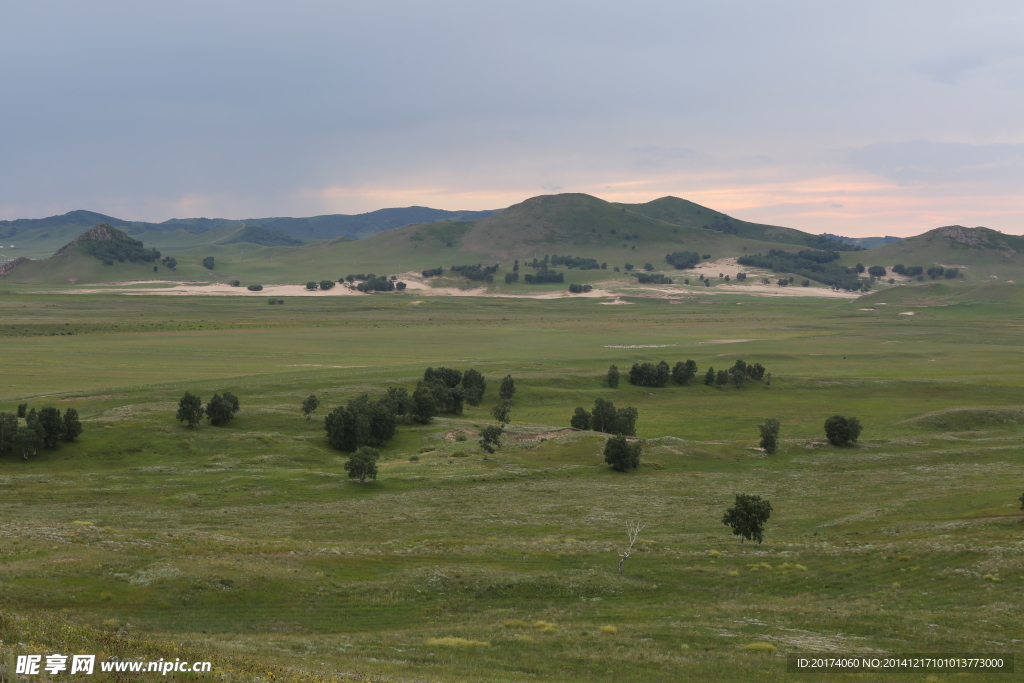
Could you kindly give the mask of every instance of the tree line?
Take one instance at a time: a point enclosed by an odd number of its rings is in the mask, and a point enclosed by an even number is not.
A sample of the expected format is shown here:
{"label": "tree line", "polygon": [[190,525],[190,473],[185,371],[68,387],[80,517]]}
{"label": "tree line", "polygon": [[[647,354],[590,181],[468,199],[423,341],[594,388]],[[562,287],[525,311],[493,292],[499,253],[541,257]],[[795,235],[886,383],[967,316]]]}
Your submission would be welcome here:
{"label": "tree line", "polygon": [[204,417],[208,419],[213,426],[226,426],[240,409],[239,400],[232,392],[216,393],[204,407],[200,397],[187,391],[179,401],[176,419],[191,428],[198,426]]}
{"label": "tree line", "polygon": [[[18,405],[16,413],[0,412],[0,454],[11,452],[19,453],[26,460],[36,455],[40,449],[53,449],[62,441],[69,442],[76,440],[83,430],[77,410],[69,407],[63,414],[56,408],[51,406],[28,410],[28,404],[23,403]],[[20,422],[19,418],[24,419],[24,425]]]}
{"label": "tree line", "polygon": [[778,249],[770,249],[767,254],[744,255],[737,259],[737,263],[744,266],[762,268],[776,272],[791,273],[838,288],[853,291],[861,290],[864,284],[855,269],[841,266],[835,262],[840,258],[839,252],[830,250],[816,250],[806,249],[793,253]]}

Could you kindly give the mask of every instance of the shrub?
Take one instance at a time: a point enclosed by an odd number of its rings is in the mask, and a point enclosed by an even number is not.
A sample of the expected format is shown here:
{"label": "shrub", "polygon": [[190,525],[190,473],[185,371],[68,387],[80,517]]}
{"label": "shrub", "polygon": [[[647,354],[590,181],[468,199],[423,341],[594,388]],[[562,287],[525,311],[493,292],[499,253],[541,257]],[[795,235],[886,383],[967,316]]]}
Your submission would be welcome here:
{"label": "shrub", "polygon": [[604,461],[611,466],[613,470],[622,472],[639,467],[642,446],[639,442],[629,442],[624,435],[612,436],[607,440],[604,449]]}
{"label": "shrub", "polygon": [[231,280],[230,282],[230,286],[235,287],[239,287],[241,284],[239,280]]}
{"label": "shrub", "polygon": [[210,270],[213,270],[215,266],[215,258],[212,256],[208,256],[203,259],[202,264],[204,267]]}
{"label": "shrub", "polygon": [[246,288],[250,291],[256,292],[258,291],[262,291],[263,287],[262,285],[250,285]]}
{"label": "shrub", "polygon": [[846,417],[839,415],[834,415],[826,420],[824,424],[825,435],[829,442],[835,446],[844,446],[857,441],[861,432],[862,427],[857,417]]}
{"label": "shrub", "polygon": [[769,653],[773,653],[777,651],[776,647],[770,643],[764,642],[755,642],[742,646],[740,649],[744,651]]}

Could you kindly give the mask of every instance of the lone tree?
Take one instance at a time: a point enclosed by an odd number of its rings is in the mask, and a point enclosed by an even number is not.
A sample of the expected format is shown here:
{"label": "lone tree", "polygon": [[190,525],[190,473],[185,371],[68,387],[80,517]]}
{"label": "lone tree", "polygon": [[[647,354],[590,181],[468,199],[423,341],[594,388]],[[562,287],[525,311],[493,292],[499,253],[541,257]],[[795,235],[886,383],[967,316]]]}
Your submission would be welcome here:
{"label": "lone tree", "polygon": [[646,525],[639,522],[638,521],[627,523],[626,530],[630,542],[627,550],[620,554],[620,560],[617,573],[621,576],[624,563],[632,554],[632,549],[641,532]]}
{"label": "lone tree", "polygon": [[506,375],[501,384],[499,390],[499,397],[503,399],[511,400],[516,390],[514,381],[511,375]]}
{"label": "lone tree", "polygon": [[709,366],[709,367],[704,377],[704,384],[708,386],[713,386],[715,382],[716,377],[716,373],[713,367]]}
{"label": "lone tree", "polygon": [[839,415],[835,415],[826,419],[824,426],[825,434],[828,441],[835,446],[844,446],[857,441],[862,429],[859,419],[855,417],[846,417]]}
{"label": "lone tree", "polygon": [[481,430],[479,443],[482,449],[491,455],[498,448],[500,448],[500,439],[504,430],[504,425],[496,426],[490,425],[485,427]]}
{"label": "lone tree", "polygon": [[640,466],[641,446],[639,442],[629,443],[624,435],[612,436],[607,440],[604,449],[605,462],[611,466],[613,470],[623,472]]}
{"label": "lone tree", "polygon": [[486,380],[480,372],[471,368],[464,373],[462,377],[462,385],[466,402],[472,406],[478,406],[482,399],[486,390]]}
{"label": "lone tree", "polygon": [[302,401],[302,411],[308,421],[311,417],[312,413],[316,411],[320,404],[319,398],[312,394]]}
{"label": "lone tree", "polygon": [[606,385],[611,388],[616,388],[619,386],[620,374],[617,366],[613,364],[609,368],[606,377]]}
{"label": "lone tree", "polygon": [[508,400],[504,400],[496,404],[492,411],[492,415],[496,420],[504,425],[509,423],[511,410],[513,403]]}
{"label": "lone tree", "polygon": [[80,422],[77,410],[73,408],[68,408],[65,412],[63,420],[64,422],[64,429],[63,440],[70,442],[75,440],[82,432],[83,428]]}
{"label": "lone tree", "polygon": [[571,428],[582,430],[589,430],[591,426],[591,414],[581,406],[577,406],[570,422]]}
{"label": "lone tree", "polygon": [[768,454],[772,454],[776,451],[778,444],[778,438],[781,426],[778,420],[769,417],[764,424],[759,426],[761,438],[760,445]]}
{"label": "lone tree", "polygon": [[202,264],[204,267],[210,270],[213,270],[215,266],[215,258],[212,256],[208,256],[203,259]]}
{"label": "lone tree", "polygon": [[373,448],[364,446],[357,449],[349,458],[343,467],[348,471],[349,479],[358,479],[360,483],[365,483],[367,478],[376,480],[377,472],[377,461],[379,457],[379,452]]}
{"label": "lone tree", "polygon": [[205,411],[206,415],[213,426],[223,426],[229,423],[233,419],[235,410],[230,399],[219,394],[214,394],[206,406]]}
{"label": "lone tree", "polygon": [[178,421],[186,423],[189,427],[193,427],[199,424],[203,417],[203,408],[201,399],[190,392],[186,392],[179,402],[179,406],[176,416]]}
{"label": "lone tree", "polygon": [[741,546],[747,540],[755,540],[760,544],[763,540],[764,525],[767,523],[772,511],[771,503],[759,496],[746,494],[737,494],[734,506],[728,509],[722,519],[722,523],[732,528],[733,534],[741,537]]}

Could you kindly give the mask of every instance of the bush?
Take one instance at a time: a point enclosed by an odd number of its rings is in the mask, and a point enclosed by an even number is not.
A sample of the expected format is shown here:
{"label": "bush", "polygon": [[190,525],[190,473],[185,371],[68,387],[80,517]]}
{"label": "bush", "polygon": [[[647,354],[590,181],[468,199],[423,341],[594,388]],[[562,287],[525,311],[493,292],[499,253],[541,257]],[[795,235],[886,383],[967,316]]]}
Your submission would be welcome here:
{"label": "bush", "polygon": [[239,287],[241,284],[239,280],[231,280],[230,282],[230,286],[235,287]]}
{"label": "bush", "polygon": [[261,291],[263,290],[263,286],[258,284],[256,285],[250,285],[246,288],[250,291],[256,292]]}
{"label": "bush", "polygon": [[611,466],[613,470],[623,472],[640,466],[641,444],[637,442],[629,442],[623,434],[609,438],[606,442],[604,449],[604,461]]}
{"label": "bush", "polygon": [[344,467],[348,472],[349,479],[359,479],[359,483],[365,483],[367,478],[376,479],[377,473],[377,461],[379,457],[379,453],[376,449],[364,446],[356,450],[349,458]]}
{"label": "bush", "polygon": [[306,290],[312,291],[318,289],[318,285],[317,282],[313,281],[308,281],[305,286]]}
{"label": "bush", "polygon": [[857,441],[861,432],[862,427],[857,417],[846,417],[839,415],[834,415],[826,420],[824,424],[825,435],[829,442],[835,446],[844,446]]}
{"label": "bush", "polygon": [[215,258],[212,256],[208,256],[203,259],[202,264],[204,267],[210,270],[213,270],[215,266]]}
{"label": "bush", "polygon": [[426,269],[421,272],[421,275],[425,278],[434,277],[443,275],[444,269],[440,267],[436,268]]}
{"label": "bush", "polygon": [[769,417],[759,428],[761,438],[760,443],[760,447],[764,449],[766,453],[772,454],[776,451],[778,444],[778,438],[781,426],[778,420]]}
{"label": "bush", "polygon": [[881,266],[870,266],[867,271],[870,275],[875,277],[880,278],[884,277],[887,273],[886,267]]}

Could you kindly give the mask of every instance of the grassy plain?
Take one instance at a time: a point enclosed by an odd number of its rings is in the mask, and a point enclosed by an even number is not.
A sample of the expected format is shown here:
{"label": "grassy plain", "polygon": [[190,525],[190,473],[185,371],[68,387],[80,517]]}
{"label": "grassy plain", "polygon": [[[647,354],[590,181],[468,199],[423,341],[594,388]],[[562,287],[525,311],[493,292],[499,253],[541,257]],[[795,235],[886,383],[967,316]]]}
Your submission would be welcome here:
{"label": "grassy plain", "polygon": [[[682,302],[634,298],[631,305],[604,305],[598,300],[443,299],[405,295],[290,299],[269,307],[264,298],[33,294],[17,286],[0,289],[0,411],[22,403],[78,408],[86,429],[80,440],[28,460],[0,457],[0,613],[2,647],[30,641],[49,652],[71,630],[83,650],[98,642],[110,651],[175,642],[208,654],[245,681],[264,668],[279,678],[477,681],[571,681],[786,680],[785,652],[1020,652],[1024,578],[1024,524],[1017,500],[1024,488],[1022,289],[1012,284],[975,288],[944,285],[894,288],[858,300],[770,299],[739,295],[697,296]],[[478,368],[490,381],[484,405],[427,426],[404,426],[383,453],[380,478],[364,486],[347,480],[342,456],[325,444],[321,419],[303,420],[298,403],[311,392],[324,400],[318,415],[360,393],[380,394],[393,383],[411,388],[428,364]],[[599,380],[609,364],[686,360],[726,368],[738,358],[767,365],[772,382],[723,391],[704,386],[608,389]],[[568,424],[573,408],[601,396],[639,409],[646,467],[618,475],[601,463],[602,436],[585,432],[545,435]],[[511,435],[501,451],[485,460],[474,439],[455,441],[449,433],[487,423],[501,376],[511,373],[518,383]],[[228,389],[240,396],[243,410],[227,428],[183,428],[173,418],[177,398],[187,389],[206,397]],[[764,545],[740,545],[719,520],[737,492],[762,494],[775,506]],[[840,450],[823,443],[821,423],[834,412],[858,416],[866,427],[858,445]],[[782,447],[770,458],[756,449],[758,424],[769,416],[783,422]],[[648,524],[622,577],[615,573],[628,519]],[[771,643],[776,652],[743,650],[753,643]]]}

